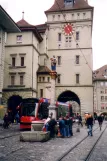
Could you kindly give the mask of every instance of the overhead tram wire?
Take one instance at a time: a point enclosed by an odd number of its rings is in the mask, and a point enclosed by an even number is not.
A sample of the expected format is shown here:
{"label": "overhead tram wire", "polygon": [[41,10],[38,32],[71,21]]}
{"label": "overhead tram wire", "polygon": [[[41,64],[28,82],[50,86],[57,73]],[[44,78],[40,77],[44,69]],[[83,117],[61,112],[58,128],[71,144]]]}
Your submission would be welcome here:
{"label": "overhead tram wire", "polygon": [[[73,36],[75,41],[78,45],[78,47],[82,54],[86,62],[86,64],[87,64],[91,71],[92,73],[93,71],[90,66],[85,56],[82,51],[82,50],[76,40],[73,33],[72,34]],[[59,8],[61,13],[63,16],[66,23],[68,23],[70,22],[67,22],[67,21],[63,12],[61,9],[59,4],[57,0],[55,0],[56,3]],[[68,29],[69,31],[69,28]]]}

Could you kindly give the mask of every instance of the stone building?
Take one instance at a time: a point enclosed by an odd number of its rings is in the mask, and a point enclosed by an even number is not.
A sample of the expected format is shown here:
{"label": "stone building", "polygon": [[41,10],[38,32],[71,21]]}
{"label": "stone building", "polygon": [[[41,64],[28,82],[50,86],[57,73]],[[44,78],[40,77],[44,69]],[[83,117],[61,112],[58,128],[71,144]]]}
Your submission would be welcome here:
{"label": "stone building", "polygon": [[98,113],[102,112],[106,112],[107,114],[107,65],[105,65],[100,68],[94,71],[93,75],[94,91],[94,111]]}
{"label": "stone building", "polygon": [[37,30],[35,26],[29,24],[23,19],[16,23],[20,27],[21,33],[9,33],[6,45],[6,53],[5,60],[11,65],[5,64],[5,69],[6,69],[4,77],[4,90],[3,88],[4,99],[5,101],[10,97],[14,95],[18,95],[22,97],[36,97],[37,95],[37,78],[36,74],[38,69],[39,57],[40,56],[39,45],[40,43],[43,39],[39,32]]}
{"label": "stone building", "polygon": [[57,74],[56,85],[55,90],[56,100],[63,102],[71,101],[81,114],[84,114],[84,112],[89,112],[93,113],[93,94],[92,71],[93,66],[92,43],[92,34],[93,12],[93,7],[89,6],[87,2],[83,0],[75,0],[75,2],[72,0],[59,0],[54,2],[53,6],[49,10],[45,11],[47,18],[47,22],[44,24],[36,26],[32,26],[23,19],[17,23],[22,31],[21,34],[8,34],[8,38],[6,48],[6,61],[8,61],[11,66],[6,66],[9,72],[5,72],[5,84],[3,92],[5,101],[11,96],[16,94],[22,97],[41,97],[50,98],[51,85],[50,80],[51,61],[50,60],[54,55],[57,60]]}
{"label": "stone building", "polygon": [[[48,37],[47,41],[48,47],[48,55],[50,59],[54,54],[56,56],[57,60],[57,69],[58,77],[56,81],[56,99],[59,101],[65,101],[63,102],[71,101],[76,102],[79,104],[81,113],[87,112],[93,112],[93,95],[92,74],[93,65],[92,52],[92,34],[93,12],[93,8],[87,4],[87,2],[83,0],[75,0],[75,2],[72,0],[58,0],[60,1],[55,1],[53,5],[50,9],[45,12],[47,18],[48,32],[47,30]],[[66,24],[71,24],[74,31],[73,35],[68,33],[67,32],[68,28],[66,28]],[[48,68],[49,66],[50,60],[49,62],[48,60]],[[65,32],[65,34],[63,34],[63,29]]]}
{"label": "stone building", "polygon": [[7,13],[2,7],[1,5],[0,8],[0,105],[2,102],[2,92],[3,86],[4,82],[3,84],[4,74],[5,69],[4,67],[6,63],[4,59],[5,59],[5,47],[7,38],[7,34],[9,33],[20,32],[20,29],[19,28]]}

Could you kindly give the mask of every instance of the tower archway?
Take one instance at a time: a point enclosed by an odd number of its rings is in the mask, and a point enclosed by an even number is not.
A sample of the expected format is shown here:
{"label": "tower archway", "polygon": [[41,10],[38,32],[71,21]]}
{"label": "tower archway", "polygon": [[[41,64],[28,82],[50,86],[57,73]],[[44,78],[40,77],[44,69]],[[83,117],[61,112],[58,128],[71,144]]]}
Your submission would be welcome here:
{"label": "tower archway", "polygon": [[81,111],[81,107],[80,109],[81,105],[80,100],[78,96],[78,95],[71,91],[68,90],[63,92],[58,96],[57,101],[67,103],[65,102],[70,102],[72,104],[73,112],[76,113],[80,113]]}

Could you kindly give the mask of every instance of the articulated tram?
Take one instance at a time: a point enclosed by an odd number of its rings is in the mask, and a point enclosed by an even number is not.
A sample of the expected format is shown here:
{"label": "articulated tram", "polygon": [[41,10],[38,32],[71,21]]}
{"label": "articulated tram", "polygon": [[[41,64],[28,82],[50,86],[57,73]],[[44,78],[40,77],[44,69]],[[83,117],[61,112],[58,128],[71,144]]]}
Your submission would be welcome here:
{"label": "articulated tram", "polygon": [[[50,104],[50,100],[45,98],[37,99],[39,98],[25,98],[27,99],[23,99],[21,105],[20,103],[20,107],[19,107],[21,112],[20,121],[20,129],[31,129],[31,125],[32,121],[39,121],[44,122],[44,120],[48,117],[49,113],[49,109],[48,108]],[[58,120],[61,115],[64,116],[66,116],[66,114],[72,116],[72,106],[69,104],[68,103],[56,102],[55,104],[56,106],[57,118]]]}

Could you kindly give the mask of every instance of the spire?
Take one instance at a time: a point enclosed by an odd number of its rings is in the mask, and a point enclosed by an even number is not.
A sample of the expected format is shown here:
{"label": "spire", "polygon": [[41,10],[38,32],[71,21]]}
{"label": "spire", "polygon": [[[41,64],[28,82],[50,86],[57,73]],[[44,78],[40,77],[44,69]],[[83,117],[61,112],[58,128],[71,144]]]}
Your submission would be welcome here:
{"label": "spire", "polygon": [[24,10],[22,13],[22,19],[24,19]]}

